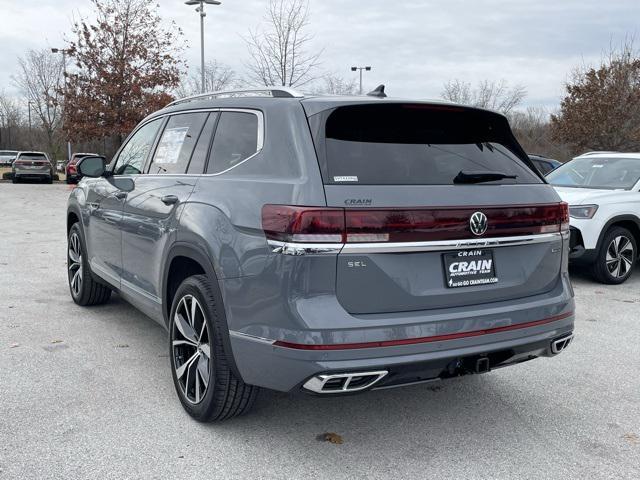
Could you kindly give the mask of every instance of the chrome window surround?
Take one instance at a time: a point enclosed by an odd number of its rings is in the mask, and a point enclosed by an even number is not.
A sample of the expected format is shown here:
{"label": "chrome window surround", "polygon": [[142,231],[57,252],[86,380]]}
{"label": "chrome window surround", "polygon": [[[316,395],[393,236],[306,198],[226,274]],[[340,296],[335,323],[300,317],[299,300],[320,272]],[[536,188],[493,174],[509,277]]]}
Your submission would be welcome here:
{"label": "chrome window surround", "polygon": [[[258,119],[257,134],[257,143],[256,150],[253,154],[234,165],[222,171],[213,173],[203,173],[206,175],[210,175],[214,176],[223,174],[235,168],[256,156],[262,151],[264,144],[264,116],[261,111],[249,109],[229,108],[222,108],[214,110],[221,113],[228,112],[233,112],[246,113],[256,115]],[[213,145],[210,150],[213,151]],[[214,144],[215,142],[215,134],[214,136]]]}
{"label": "chrome window surround", "polygon": [[[140,175],[155,176],[187,176],[191,177],[196,176],[217,176],[225,173],[235,168],[258,155],[262,150],[264,146],[265,132],[265,120],[263,112],[257,109],[231,108],[222,107],[220,108],[213,108],[193,109],[175,112],[161,114],[145,120],[141,123],[130,133],[114,156],[116,163],[121,151],[131,138],[142,128],[149,123],[159,119],[176,115],[208,112],[206,113],[221,112],[237,112],[255,114],[258,118],[257,145],[257,149],[255,153],[233,166],[223,171],[214,173],[184,173],[162,174],[154,174],[146,173],[127,175],[126,176]],[[148,161],[148,158],[145,162],[145,169]],[[155,139],[157,144],[158,138]],[[155,149],[153,153],[155,156]]]}
{"label": "chrome window surround", "polygon": [[490,238],[484,239],[472,239],[418,242],[362,243],[298,243],[267,240],[273,253],[298,256],[312,254],[334,254],[338,253],[349,254],[398,253],[441,251],[479,248],[502,247],[546,243],[568,238],[568,233],[557,233],[539,234],[522,236]]}

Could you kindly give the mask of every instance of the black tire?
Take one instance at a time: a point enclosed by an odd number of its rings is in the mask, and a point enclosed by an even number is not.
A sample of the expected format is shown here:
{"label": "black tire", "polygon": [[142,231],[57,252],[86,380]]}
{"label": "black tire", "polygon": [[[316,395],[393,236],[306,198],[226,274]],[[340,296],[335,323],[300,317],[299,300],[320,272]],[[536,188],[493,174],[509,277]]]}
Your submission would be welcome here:
{"label": "black tire", "polygon": [[[67,264],[68,279],[71,296],[75,303],[81,306],[86,306],[99,305],[108,301],[111,295],[111,289],[104,285],[96,281],[93,277],[89,264],[86,260],[86,246],[82,230],[77,222],[71,228],[68,235]],[[79,257],[74,258],[73,249],[79,249],[80,255]]]}
{"label": "black tire", "polygon": [[45,183],[50,184],[54,183],[53,182],[53,177],[50,176],[45,179]]}
{"label": "black tire", "polygon": [[12,178],[12,183],[15,184],[19,183],[18,177],[17,179],[14,175]]}
{"label": "black tire", "polygon": [[[637,245],[636,240],[631,232],[625,228],[621,227],[613,227],[608,230],[603,239],[601,248],[592,267],[592,273],[596,280],[605,284],[620,284],[626,281],[631,275],[637,259]],[[616,246],[619,238],[621,242]],[[620,267],[619,271],[617,268],[618,264]]]}
{"label": "black tire", "polygon": [[[170,340],[169,344],[172,375],[176,391],[184,408],[195,420],[203,422],[222,421],[248,412],[254,404],[259,388],[246,384],[234,375],[229,365],[229,359],[232,353],[225,350],[222,335],[227,334],[222,329],[224,310],[220,293],[204,274],[186,278],[179,287],[172,302],[170,318]],[[183,322],[182,331],[176,323],[176,312],[194,298],[199,308],[193,319],[187,319],[187,327],[192,323],[191,333],[198,332],[197,345],[185,344],[184,339],[189,337],[181,334],[185,327]],[[200,368],[203,360],[206,364],[206,370]],[[189,374],[196,379],[191,385]],[[202,392],[205,376],[209,377]],[[177,373],[182,368],[181,378]],[[206,375],[201,374],[202,370],[207,371]],[[173,345],[177,341],[182,345]],[[209,358],[203,352],[209,352]],[[193,392],[193,398],[187,398]],[[191,362],[187,361],[192,358],[196,359]],[[194,390],[199,388],[198,395]],[[206,329],[202,322],[206,322]]]}

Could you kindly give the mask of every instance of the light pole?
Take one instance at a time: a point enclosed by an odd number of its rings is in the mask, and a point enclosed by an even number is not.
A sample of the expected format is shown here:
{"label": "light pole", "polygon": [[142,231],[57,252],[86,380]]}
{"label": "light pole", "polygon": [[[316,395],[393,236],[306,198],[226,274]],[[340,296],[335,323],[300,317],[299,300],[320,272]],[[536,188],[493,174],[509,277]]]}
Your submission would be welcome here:
{"label": "light pole", "polygon": [[367,71],[371,71],[372,67],[370,66],[362,66],[360,67],[356,66],[352,66],[350,70],[354,72],[359,70],[359,94],[362,95],[363,91],[363,79],[362,74],[363,70]]}
{"label": "light pole", "polygon": [[[70,49],[65,49],[51,48],[51,52],[55,54],[60,53],[62,54],[63,62],[63,70],[64,82],[65,88],[67,83],[67,73],[66,68],[67,60],[67,54],[70,53]],[[67,144],[67,148],[68,160],[72,159],[71,158],[71,143],[68,139]],[[63,119],[64,117],[64,110],[63,111]],[[66,94],[66,87],[65,89],[65,96]],[[66,97],[65,99],[65,105],[66,103]],[[62,108],[64,109],[64,104]]]}
{"label": "light pole", "polygon": [[204,41],[204,19],[206,15],[204,8],[204,4],[213,5],[219,5],[222,3],[217,0],[188,0],[184,3],[191,6],[195,5],[199,5],[196,11],[200,13],[201,41],[201,92],[205,93],[206,88],[205,81],[205,57],[204,48],[205,50]]}

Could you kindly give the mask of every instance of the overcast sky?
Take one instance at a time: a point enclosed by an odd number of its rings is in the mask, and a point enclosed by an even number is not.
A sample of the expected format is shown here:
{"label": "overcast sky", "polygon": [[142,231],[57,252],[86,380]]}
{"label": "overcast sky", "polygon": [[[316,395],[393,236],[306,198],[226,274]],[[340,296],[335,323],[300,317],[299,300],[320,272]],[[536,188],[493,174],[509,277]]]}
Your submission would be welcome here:
{"label": "overcast sky", "polygon": [[[611,43],[618,44],[628,35],[637,35],[640,28],[640,0],[315,0],[311,0],[310,31],[315,34],[312,49],[324,49],[321,68],[348,78],[356,75],[348,70],[352,64],[371,65],[374,71],[365,74],[365,87],[370,88],[384,82],[390,95],[423,98],[438,98],[446,80],[457,78],[474,83],[484,79],[501,80],[525,86],[528,93],[526,104],[554,108],[559,103],[563,83],[574,66],[583,62],[595,63]],[[28,2],[0,0],[0,89],[15,93],[11,78],[18,68],[16,58],[27,50],[63,45],[74,16],[91,14],[89,0],[39,0]],[[229,65],[241,74],[248,53],[241,37],[263,20],[267,0],[223,0],[223,5],[209,8],[206,23],[207,58],[214,58]],[[199,61],[199,23],[194,8],[184,5],[183,1],[159,0],[161,16],[167,21],[173,20],[184,30],[189,46],[185,53],[189,65],[196,66]]]}

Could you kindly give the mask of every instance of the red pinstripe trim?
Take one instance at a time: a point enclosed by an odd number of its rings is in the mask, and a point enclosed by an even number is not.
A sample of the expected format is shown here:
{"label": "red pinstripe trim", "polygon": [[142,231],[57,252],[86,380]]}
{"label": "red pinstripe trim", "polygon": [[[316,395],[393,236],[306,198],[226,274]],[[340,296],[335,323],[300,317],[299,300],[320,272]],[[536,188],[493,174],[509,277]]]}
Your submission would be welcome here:
{"label": "red pinstripe trim", "polygon": [[338,350],[372,348],[408,345],[466,338],[515,330],[534,327],[550,323],[564,319],[574,315],[574,311],[570,311],[559,315],[540,320],[499,327],[458,333],[415,338],[383,341],[356,343],[332,344],[300,344],[283,341],[277,341],[272,345],[286,348],[304,350]]}

